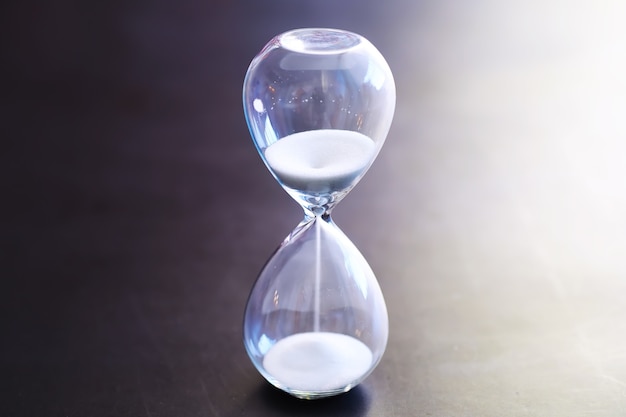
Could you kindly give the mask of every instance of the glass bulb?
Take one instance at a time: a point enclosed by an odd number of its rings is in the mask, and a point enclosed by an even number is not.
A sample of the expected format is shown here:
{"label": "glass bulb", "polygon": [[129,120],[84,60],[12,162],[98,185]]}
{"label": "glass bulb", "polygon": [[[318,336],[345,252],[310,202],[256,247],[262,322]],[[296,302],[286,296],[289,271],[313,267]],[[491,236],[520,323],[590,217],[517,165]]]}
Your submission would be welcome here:
{"label": "glass bulb", "polygon": [[328,211],[352,189],[367,170],[377,155],[385,140],[391,124],[395,107],[395,86],[392,74],[384,58],[368,40],[354,33],[331,29],[298,29],[278,36],[271,40],[253,60],[248,70],[244,84],[244,112],[255,144],[264,162],[281,185],[307,210]]}

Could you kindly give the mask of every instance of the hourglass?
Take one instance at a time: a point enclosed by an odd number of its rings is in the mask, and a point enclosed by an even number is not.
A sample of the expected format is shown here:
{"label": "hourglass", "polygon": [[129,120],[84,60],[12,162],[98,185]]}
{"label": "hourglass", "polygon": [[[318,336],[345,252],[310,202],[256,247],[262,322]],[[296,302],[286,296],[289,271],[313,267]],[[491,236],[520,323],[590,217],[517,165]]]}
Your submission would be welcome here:
{"label": "hourglass", "polygon": [[311,399],[347,392],[370,374],[382,357],[388,338],[388,316],[382,292],[368,263],[355,246],[330,218],[331,211],[361,179],[376,157],[388,133],[395,109],[395,86],[392,74],[384,58],[368,40],[354,33],[331,29],[298,29],[280,35],[271,40],[251,62],[244,82],[243,97],[245,115],[253,140],[262,159],[277,181],[304,208],[304,219],[285,239],[261,271],[248,299],[244,320],[244,341],[247,352],[259,372],[273,385],[297,397]]}

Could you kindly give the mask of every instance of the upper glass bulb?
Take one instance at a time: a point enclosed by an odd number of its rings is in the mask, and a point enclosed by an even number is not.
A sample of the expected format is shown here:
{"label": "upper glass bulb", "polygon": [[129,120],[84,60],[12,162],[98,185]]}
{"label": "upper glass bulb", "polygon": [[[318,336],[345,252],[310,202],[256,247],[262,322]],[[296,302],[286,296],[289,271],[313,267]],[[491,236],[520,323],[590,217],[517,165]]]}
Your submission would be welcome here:
{"label": "upper glass bulb", "polygon": [[251,62],[244,82],[243,97],[245,114],[254,142],[266,165],[279,182],[309,213],[317,215],[327,212],[360,180],[378,154],[390,127],[395,107],[395,86],[392,74],[384,58],[370,42],[361,36],[347,31],[331,29],[299,29],[275,36]]}

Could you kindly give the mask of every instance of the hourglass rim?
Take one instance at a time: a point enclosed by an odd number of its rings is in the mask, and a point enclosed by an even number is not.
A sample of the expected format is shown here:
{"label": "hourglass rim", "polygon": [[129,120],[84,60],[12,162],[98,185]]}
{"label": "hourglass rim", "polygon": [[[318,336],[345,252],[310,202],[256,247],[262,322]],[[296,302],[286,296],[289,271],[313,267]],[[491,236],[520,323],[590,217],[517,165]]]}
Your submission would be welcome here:
{"label": "hourglass rim", "polygon": [[323,55],[329,55],[343,53],[348,51],[361,44],[363,38],[359,35],[345,30],[328,28],[303,28],[289,31],[279,35],[278,40],[281,47],[294,52],[306,54]]}

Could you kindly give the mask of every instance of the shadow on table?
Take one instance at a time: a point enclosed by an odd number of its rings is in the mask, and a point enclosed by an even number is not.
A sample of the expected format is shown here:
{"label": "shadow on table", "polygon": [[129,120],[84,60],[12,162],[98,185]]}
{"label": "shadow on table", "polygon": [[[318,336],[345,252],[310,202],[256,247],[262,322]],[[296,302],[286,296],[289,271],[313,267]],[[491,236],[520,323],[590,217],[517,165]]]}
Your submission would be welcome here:
{"label": "shadow on table", "polygon": [[323,416],[327,417],[338,416],[352,416],[356,417],[365,416],[369,410],[370,400],[366,389],[359,385],[347,393],[322,399],[312,400],[304,400],[293,397],[267,384],[263,384],[255,394],[253,403],[257,404],[274,416]]}

